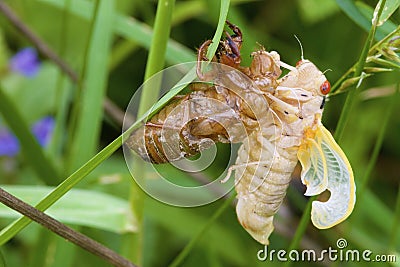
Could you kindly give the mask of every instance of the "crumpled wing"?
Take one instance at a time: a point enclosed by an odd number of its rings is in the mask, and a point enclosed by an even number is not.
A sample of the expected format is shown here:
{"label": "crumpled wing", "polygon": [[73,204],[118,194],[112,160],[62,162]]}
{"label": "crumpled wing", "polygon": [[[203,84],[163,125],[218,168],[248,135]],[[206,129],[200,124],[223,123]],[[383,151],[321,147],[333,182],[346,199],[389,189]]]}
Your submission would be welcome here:
{"label": "crumpled wing", "polygon": [[301,176],[303,183],[308,186],[305,195],[316,195],[327,189],[331,194],[329,200],[325,202],[317,201],[312,202],[311,219],[314,225],[320,229],[324,229],[332,227],[346,219],[351,213],[355,204],[355,187],[353,171],[345,155],[328,130],[323,125],[319,125],[315,132],[314,138],[307,138],[299,150],[298,156],[303,168]]}

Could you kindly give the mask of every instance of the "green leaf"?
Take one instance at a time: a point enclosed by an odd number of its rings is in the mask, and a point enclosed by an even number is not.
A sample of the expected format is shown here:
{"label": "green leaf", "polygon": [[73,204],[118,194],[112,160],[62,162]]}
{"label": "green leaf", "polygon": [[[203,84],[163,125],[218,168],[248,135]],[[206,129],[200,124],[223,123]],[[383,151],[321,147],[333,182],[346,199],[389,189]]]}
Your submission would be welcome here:
{"label": "green leaf", "polygon": [[399,8],[400,4],[400,0],[387,0],[381,16],[380,17],[377,25],[380,26],[388,20],[395,11]]}
{"label": "green leaf", "polygon": [[[377,25],[377,34],[379,34],[379,30],[381,34],[387,35],[396,29],[397,25],[392,22],[389,20],[385,20],[385,22],[380,24],[378,24],[382,21],[380,19]],[[355,3],[357,7],[363,16],[370,18],[373,16],[374,10],[373,8],[366,4],[362,2],[359,1]],[[385,7],[386,9],[386,4]]]}
{"label": "green leaf", "polygon": [[[371,27],[372,22],[371,21],[373,10],[372,8],[368,6],[369,10],[370,11],[366,12],[366,4],[358,1],[356,2],[352,0],[336,0],[336,2],[345,14],[350,17],[353,21],[367,32],[368,32]],[[380,40],[384,38],[387,34],[394,30],[393,23],[386,22],[389,24],[381,26],[383,27],[378,27],[376,31],[375,38],[376,40]]]}
{"label": "green leaf", "polygon": [[[98,192],[78,189],[72,189],[61,199],[45,212],[49,215],[64,223],[67,223],[96,228],[117,233],[132,232],[136,230],[135,220],[130,213],[127,201],[113,196]],[[53,190],[53,187],[35,186],[1,185],[3,189],[30,204],[33,205]],[[3,205],[0,205],[0,217],[11,218],[16,218],[20,216],[18,213]]]}

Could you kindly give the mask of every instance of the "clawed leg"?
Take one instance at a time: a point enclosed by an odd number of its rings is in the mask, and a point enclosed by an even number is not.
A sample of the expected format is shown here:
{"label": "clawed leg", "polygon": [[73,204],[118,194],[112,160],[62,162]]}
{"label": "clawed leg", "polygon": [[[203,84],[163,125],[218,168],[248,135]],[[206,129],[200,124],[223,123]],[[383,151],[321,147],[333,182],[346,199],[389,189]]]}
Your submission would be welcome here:
{"label": "clawed leg", "polygon": [[235,34],[231,35],[225,31],[226,39],[220,42],[220,45],[218,53],[219,57],[219,61],[223,64],[238,68],[240,64],[241,60],[240,50],[242,45],[242,35],[241,30],[237,26],[233,24],[228,21],[225,22],[233,32]]}
{"label": "clawed leg", "polygon": [[[217,53],[218,62],[232,67],[239,68],[241,60],[240,50],[242,45],[242,33],[239,27],[233,24],[228,21],[225,22],[231,30],[235,33],[231,35],[225,31],[226,39],[220,42]],[[199,79],[201,80],[205,80],[205,76],[201,70],[201,62],[209,60],[206,55],[209,45],[213,42],[210,40],[206,40],[200,47],[198,51],[196,72]]]}

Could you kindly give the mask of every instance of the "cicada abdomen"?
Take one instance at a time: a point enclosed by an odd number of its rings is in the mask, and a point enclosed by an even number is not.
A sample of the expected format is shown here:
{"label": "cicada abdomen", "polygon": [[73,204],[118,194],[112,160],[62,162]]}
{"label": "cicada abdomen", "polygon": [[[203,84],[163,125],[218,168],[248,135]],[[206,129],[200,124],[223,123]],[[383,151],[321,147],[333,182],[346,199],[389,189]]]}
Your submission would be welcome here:
{"label": "cicada abdomen", "polygon": [[210,63],[212,70],[204,74],[201,70],[201,60],[206,60],[205,53],[211,41],[207,41],[199,48],[197,72],[200,80],[214,84],[196,83],[191,85],[192,92],[174,100],[155,115],[143,126],[131,134],[126,144],[142,158],[153,163],[164,163],[178,160],[198,154],[199,152],[212,146],[214,142],[241,142],[259,124],[256,112],[268,110],[268,105],[262,93],[275,91],[272,87],[277,86],[276,79],[280,76],[279,55],[275,52],[268,53],[263,48],[253,53],[253,59],[250,67],[240,67],[241,31],[235,26],[227,22],[230,28],[234,31],[234,36],[227,35],[226,39],[220,42],[217,54],[213,60],[219,63]]}
{"label": "cicada abdomen", "polygon": [[[273,230],[273,217],[278,210],[285,196],[293,170],[297,162],[296,149],[277,146],[277,140],[275,130],[271,132],[256,131],[249,135],[248,139],[243,143],[239,150],[236,162],[235,184],[238,202],[236,208],[238,219],[244,228],[258,241],[263,244],[268,244],[268,239]],[[272,130],[274,126],[270,124]]]}

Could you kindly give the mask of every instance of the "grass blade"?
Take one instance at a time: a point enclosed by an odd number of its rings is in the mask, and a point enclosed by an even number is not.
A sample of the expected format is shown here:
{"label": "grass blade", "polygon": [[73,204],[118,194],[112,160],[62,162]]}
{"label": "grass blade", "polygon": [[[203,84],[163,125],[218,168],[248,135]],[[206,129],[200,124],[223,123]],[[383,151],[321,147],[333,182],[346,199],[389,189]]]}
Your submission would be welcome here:
{"label": "grass blade", "polygon": [[68,162],[69,170],[75,169],[95,154],[99,141],[102,118],[102,105],[105,94],[107,83],[107,70],[108,56],[111,45],[113,33],[112,27],[114,16],[114,1],[100,1],[98,8],[95,12],[93,24],[93,31],[89,43],[87,54],[85,61],[83,72],[84,77],[81,82],[82,90],[80,90],[79,100],[76,104],[78,108],[76,129],[73,135],[73,140]]}

